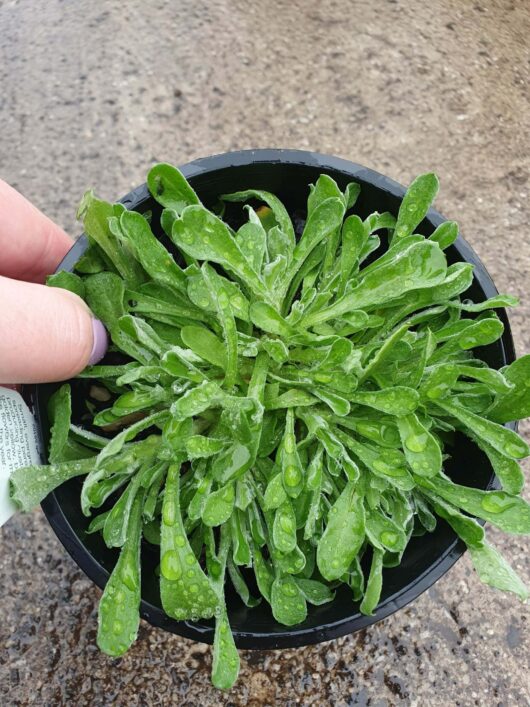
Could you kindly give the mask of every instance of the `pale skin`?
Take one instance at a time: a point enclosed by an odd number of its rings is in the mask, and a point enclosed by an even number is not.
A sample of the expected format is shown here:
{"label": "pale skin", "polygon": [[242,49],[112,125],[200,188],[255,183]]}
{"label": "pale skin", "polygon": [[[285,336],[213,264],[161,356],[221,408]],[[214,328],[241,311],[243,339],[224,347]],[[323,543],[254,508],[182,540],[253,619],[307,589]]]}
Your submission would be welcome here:
{"label": "pale skin", "polygon": [[58,381],[73,377],[88,364],[94,345],[93,318],[86,304],[76,295],[65,290],[44,286],[46,276],[52,273],[73,244],[72,239],[60,228],[8,184],[0,180],[0,384],[14,384]]}

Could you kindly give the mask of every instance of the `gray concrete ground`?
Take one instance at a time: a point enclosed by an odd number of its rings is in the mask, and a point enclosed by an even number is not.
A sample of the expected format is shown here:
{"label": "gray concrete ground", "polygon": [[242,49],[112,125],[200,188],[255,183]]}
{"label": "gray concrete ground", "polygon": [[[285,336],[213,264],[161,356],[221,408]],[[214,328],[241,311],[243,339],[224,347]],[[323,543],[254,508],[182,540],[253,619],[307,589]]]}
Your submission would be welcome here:
{"label": "gray concrete ground", "polygon": [[[309,148],[350,158],[405,182],[422,171],[435,169],[443,183],[438,208],[459,221],[463,232],[489,268],[499,288],[521,296],[522,304],[512,317],[518,352],[530,352],[530,242],[528,236],[528,81],[530,10],[525,0],[389,0],[316,2],[299,0],[252,3],[234,0],[64,2],[60,1],[0,0],[0,174],[75,235],[74,207],[87,186],[94,185],[102,196],[113,199],[139,183],[155,159],[181,163],[195,157],[241,148],[272,146]],[[1,610],[0,635],[0,704],[5,705],[371,705],[492,705],[508,707],[530,703],[528,608],[479,584],[466,557],[413,605],[367,631],[323,645],[284,652],[243,652],[240,683],[227,695],[216,693],[209,685],[210,649],[142,625],[138,642],[123,660],[109,660],[95,648],[96,610],[99,593],[68,558],[40,512],[12,519],[0,533]],[[490,531],[491,537],[524,576],[530,578],[526,541]]]}

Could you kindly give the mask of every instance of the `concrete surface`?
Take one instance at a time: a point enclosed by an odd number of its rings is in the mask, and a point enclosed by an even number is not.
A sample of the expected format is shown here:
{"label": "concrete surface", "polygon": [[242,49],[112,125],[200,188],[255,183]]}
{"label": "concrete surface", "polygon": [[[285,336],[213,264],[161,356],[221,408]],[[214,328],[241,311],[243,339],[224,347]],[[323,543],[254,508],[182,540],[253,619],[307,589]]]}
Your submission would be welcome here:
{"label": "concrete surface", "polygon": [[[181,163],[197,156],[241,148],[272,146],[310,148],[352,159],[406,182],[423,170],[434,169],[442,180],[439,210],[457,220],[501,288],[521,296],[523,303],[512,318],[519,353],[530,352],[530,241],[528,237],[528,80],[530,9],[525,0],[337,1],[325,3],[299,0],[250,3],[242,0],[87,2],[0,0],[0,174],[75,235],[74,206],[90,184],[105,198],[117,197],[142,181],[153,160]],[[142,625],[138,642],[123,660],[109,660],[95,649],[96,607],[99,595],[64,552],[39,511],[13,519],[0,533],[1,610],[0,633],[0,705],[295,705],[471,705],[520,706],[530,703],[528,608],[479,584],[466,558],[409,608],[367,631],[320,646],[283,652],[243,653],[240,682],[227,696],[216,692],[209,685],[210,649]],[[524,576],[530,579],[527,542],[490,531],[491,537]]]}

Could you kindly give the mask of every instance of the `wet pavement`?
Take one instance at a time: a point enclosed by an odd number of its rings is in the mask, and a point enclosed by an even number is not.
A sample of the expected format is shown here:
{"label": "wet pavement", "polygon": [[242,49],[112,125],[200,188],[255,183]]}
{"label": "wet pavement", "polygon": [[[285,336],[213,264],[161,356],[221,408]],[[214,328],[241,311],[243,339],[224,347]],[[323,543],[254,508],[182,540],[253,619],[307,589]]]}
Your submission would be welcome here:
{"label": "wet pavement", "polygon": [[[530,10],[525,0],[327,2],[305,1],[250,3],[241,0],[73,3],[0,0],[0,174],[75,235],[79,230],[74,221],[75,206],[86,188],[93,185],[102,197],[115,199],[140,182],[155,159],[181,163],[197,157],[234,149],[275,146],[309,149],[340,155],[406,182],[422,171],[436,170],[442,182],[437,208],[457,221],[501,289],[521,296],[522,304],[511,317],[518,353],[530,352],[530,241],[528,237],[528,81]],[[306,649],[243,653],[240,683],[225,696],[213,690],[209,684],[210,649],[141,624],[139,640],[126,657],[115,661],[100,654],[95,646],[97,591],[68,557],[39,510],[13,519],[0,532],[1,617],[0,622],[0,705],[327,705],[516,706],[530,704],[528,607],[480,585],[466,557],[415,603],[382,623],[355,635]],[[490,530],[489,536],[525,578],[530,579],[527,541]]]}

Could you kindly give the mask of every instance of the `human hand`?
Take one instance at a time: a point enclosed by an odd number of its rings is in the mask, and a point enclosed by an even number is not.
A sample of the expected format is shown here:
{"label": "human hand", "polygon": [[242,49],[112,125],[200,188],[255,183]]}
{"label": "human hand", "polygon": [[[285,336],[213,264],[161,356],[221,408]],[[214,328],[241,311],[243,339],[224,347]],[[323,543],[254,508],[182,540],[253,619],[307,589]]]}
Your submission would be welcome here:
{"label": "human hand", "polygon": [[103,357],[108,343],[106,331],[100,321],[94,319],[87,305],[76,295],[68,291],[44,286],[46,276],[54,271],[73,243],[68,235],[9,185],[0,180],[0,384],[48,382],[71,378],[88,365],[92,365]]}

